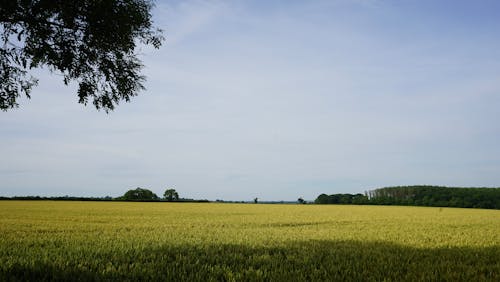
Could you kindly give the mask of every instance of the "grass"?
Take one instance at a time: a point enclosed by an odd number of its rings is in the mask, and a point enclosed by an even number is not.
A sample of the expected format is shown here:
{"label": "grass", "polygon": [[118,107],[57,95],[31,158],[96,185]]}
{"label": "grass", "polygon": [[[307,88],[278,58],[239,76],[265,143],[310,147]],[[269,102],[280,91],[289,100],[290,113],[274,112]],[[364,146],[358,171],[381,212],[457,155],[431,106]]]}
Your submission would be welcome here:
{"label": "grass", "polygon": [[213,204],[169,203],[78,202],[26,201],[0,201],[0,280],[78,280],[85,281],[116,280],[211,281],[271,280],[308,281],[312,280],[393,281],[435,280],[446,281],[500,281],[500,210],[378,206]]}

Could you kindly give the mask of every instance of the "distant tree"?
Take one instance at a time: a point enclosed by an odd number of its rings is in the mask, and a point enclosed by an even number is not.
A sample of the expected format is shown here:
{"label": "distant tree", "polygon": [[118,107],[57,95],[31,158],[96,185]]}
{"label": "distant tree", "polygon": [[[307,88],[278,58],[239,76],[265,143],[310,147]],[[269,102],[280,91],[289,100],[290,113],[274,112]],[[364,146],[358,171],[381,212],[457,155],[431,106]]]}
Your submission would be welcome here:
{"label": "distant tree", "polygon": [[258,203],[258,198],[256,198],[258,197],[254,198],[254,203]]}
{"label": "distant tree", "polygon": [[329,197],[328,195],[323,193],[324,194],[320,194],[315,201],[316,204],[329,204]]}
{"label": "distant tree", "polygon": [[368,197],[362,194],[358,193],[358,194],[353,195],[352,200],[352,204],[365,204],[369,203]]}
{"label": "distant tree", "polygon": [[122,197],[121,199],[129,201],[154,201],[159,200],[159,197],[154,193],[151,190],[145,189],[138,187],[138,188],[131,190],[127,191]]}
{"label": "distant tree", "polygon": [[170,201],[177,201],[179,200],[179,196],[175,189],[168,189],[164,192],[164,196],[165,200]]}
{"label": "distant tree", "polygon": [[151,10],[153,6],[152,0],[79,0],[75,1],[61,0],[1,0],[0,5],[0,109],[4,111],[18,106],[18,99],[22,94],[30,98],[31,88],[37,84],[37,79],[31,76],[28,71],[44,67],[62,76],[64,84],[68,85],[72,80],[78,84],[78,102],[86,105],[90,100],[97,109],[112,110],[121,101],[128,101],[144,88],[143,83],[145,79],[141,73],[142,63],[137,54],[136,46],[140,43],[159,48],[163,39],[161,31],[153,26]]}
{"label": "distant tree", "polygon": [[298,203],[301,204],[306,204],[306,201],[301,197],[299,198],[298,199]]}

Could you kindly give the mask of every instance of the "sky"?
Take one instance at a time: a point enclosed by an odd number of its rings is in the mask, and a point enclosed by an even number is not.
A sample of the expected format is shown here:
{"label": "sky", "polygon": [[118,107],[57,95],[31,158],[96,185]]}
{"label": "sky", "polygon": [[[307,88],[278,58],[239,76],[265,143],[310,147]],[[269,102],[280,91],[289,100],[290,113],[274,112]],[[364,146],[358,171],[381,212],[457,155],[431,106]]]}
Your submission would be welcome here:
{"label": "sky", "polygon": [[385,186],[427,184],[431,185],[500,187],[500,1],[481,1],[436,0],[224,1],[181,1],[158,1],[153,11],[155,24],[164,30],[166,40],[159,50],[143,46],[137,50],[143,62],[147,89],[129,103],[122,103],[110,114],[77,103],[76,86],[64,86],[61,76],[41,70],[34,72],[40,83],[32,92],[31,99],[20,99],[20,108],[0,113],[0,196],[118,196],[135,187],[147,188],[161,196],[167,187],[176,189],[181,197],[214,200],[295,200],[300,197],[312,201],[321,193],[359,193]]}

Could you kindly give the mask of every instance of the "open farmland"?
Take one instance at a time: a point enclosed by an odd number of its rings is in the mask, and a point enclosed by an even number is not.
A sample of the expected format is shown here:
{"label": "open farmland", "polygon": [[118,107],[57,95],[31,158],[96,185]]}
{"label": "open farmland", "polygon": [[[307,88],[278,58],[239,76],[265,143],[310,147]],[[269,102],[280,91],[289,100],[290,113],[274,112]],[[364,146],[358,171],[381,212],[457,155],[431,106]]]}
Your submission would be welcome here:
{"label": "open farmland", "polygon": [[500,281],[500,210],[379,206],[224,204],[93,202],[0,201],[0,280],[140,280],[328,280],[393,280]]}

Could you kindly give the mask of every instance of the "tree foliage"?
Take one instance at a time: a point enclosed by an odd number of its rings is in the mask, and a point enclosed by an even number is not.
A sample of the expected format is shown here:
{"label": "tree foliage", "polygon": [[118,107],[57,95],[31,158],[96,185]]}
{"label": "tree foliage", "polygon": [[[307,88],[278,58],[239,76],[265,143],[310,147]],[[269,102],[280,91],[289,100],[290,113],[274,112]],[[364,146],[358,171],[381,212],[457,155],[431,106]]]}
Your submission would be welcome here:
{"label": "tree foliage", "polygon": [[159,200],[159,197],[154,193],[151,190],[145,189],[138,187],[138,188],[127,191],[121,198],[120,200],[133,201],[155,201]]}
{"label": "tree foliage", "polygon": [[446,187],[418,185],[420,186],[407,186],[389,187],[377,189],[366,192],[366,195],[358,194],[354,195],[350,194],[334,194],[330,195],[320,194],[314,202],[318,204],[364,204],[387,205],[404,205],[425,206],[448,207],[479,208],[500,209],[500,188],[464,188]]}
{"label": "tree foliage", "polygon": [[143,84],[144,78],[140,72],[142,65],[136,53],[137,44],[145,44],[159,48],[163,39],[160,30],[153,27],[151,16],[152,0],[81,0],[77,1],[55,0],[0,0],[0,109],[7,110],[18,106],[18,98],[23,94],[29,98],[32,87],[37,84],[37,79],[31,76],[28,71],[35,68],[45,67],[54,72],[61,74],[66,85],[74,80],[78,85],[78,102],[86,105],[90,100],[97,109],[112,110],[121,100],[128,101],[144,88]]}
{"label": "tree foliage", "polygon": [[335,194],[329,195],[325,194],[321,194],[316,198],[315,203],[318,204],[369,204],[368,197],[362,194]]}
{"label": "tree foliage", "polygon": [[179,195],[175,189],[167,189],[164,193],[164,197],[166,201],[178,201],[179,199]]}
{"label": "tree foliage", "polygon": [[500,209],[500,188],[460,188],[432,186],[399,186],[397,187],[391,187],[376,189],[367,193],[371,201],[376,204],[412,205],[425,206],[458,207],[471,208],[481,208]]}

